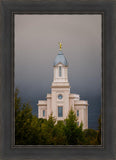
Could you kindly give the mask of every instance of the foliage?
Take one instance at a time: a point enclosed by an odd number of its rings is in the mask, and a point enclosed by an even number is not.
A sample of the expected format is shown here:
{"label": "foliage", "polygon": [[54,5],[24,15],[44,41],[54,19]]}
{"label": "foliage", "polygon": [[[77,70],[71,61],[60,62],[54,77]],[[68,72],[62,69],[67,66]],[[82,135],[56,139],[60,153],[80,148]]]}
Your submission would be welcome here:
{"label": "foliage", "polygon": [[39,120],[36,116],[32,115],[32,107],[27,103],[21,103],[21,99],[19,96],[19,91],[17,88],[15,91],[15,144],[18,145],[96,145],[101,144],[101,118],[99,118],[99,126],[98,131],[91,129],[89,129],[83,130],[83,124],[81,123],[79,127],[77,124],[77,118],[72,108],[69,112],[68,117],[63,121],[56,121],[56,120],[51,113],[48,120],[41,118]]}
{"label": "foliage", "polygon": [[63,121],[58,121],[54,128],[54,136],[53,134],[54,138],[54,145],[64,145],[68,144],[65,133],[65,126]]}
{"label": "foliage", "polygon": [[37,117],[32,115],[32,110],[31,106],[27,103],[28,104],[21,104],[21,99],[22,98],[18,97],[18,93],[19,93],[18,89],[16,89],[15,94],[15,143],[18,144],[23,144],[21,145],[30,144],[36,144],[38,140],[37,141],[38,137],[39,130],[38,123],[38,119]]}
{"label": "foliage", "polygon": [[65,130],[65,134],[67,138],[68,144],[71,145],[80,144],[83,139],[82,127],[82,123],[79,128],[78,124],[77,126],[77,119],[75,114],[72,108],[71,107],[70,113],[69,111],[68,118],[64,121],[66,121]]}
{"label": "foliage", "polygon": [[98,137],[97,138],[98,144],[101,144],[101,116],[100,114],[98,121],[99,126],[98,127]]}
{"label": "foliage", "polygon": [[96,130],[90,129],[85,129],[84,132],[85,141],[85,145],[96,145],[97,143],[97,136],[98,134]]}

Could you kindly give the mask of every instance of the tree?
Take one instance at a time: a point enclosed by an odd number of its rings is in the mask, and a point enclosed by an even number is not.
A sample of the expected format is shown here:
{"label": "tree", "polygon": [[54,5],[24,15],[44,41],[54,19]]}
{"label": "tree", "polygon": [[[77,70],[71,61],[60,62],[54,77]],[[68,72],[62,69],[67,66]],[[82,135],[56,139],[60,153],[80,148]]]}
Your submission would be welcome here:
{"label": "tree", "polygon": [[90,129],[88,129],[84,130],[85,142],[85,146],[86,144],[89,145],[100,145],[101,143],[101,116],[100,114],[98,121],[99,127],[98,125],[98,130]]}
{"label": "tree", "polygon": [[101,115],[98,120],[99,124],[98,131],[91,129],[87,129],[83,131],[83,124],[81,123],[79,127],[77,124],[77,118],[75,113],[72,108],[69,112],[67,119],[63,121],[56,121],[56,120],[51,113],[48,120],[46,119],[41,119],[43,118],[38,119],[36,116],[32,115],[32,108],[30,104],[28,103],[21,103],[21,98],[19,95],[19,91],[17,88],[15,91],[15,144],[18,145],[96,145],[101,144]]}
{"label": "tree", "polygon": [[84,132],[85,140],[84,144],[87,145],[97,145],[98,144],[97,140],[97,136],[98,134],[96,130],[92,129],[85,129]]}
{"label": "tree", "polygon": [[52,113],[49,117],[49,119],[44,123],[42,123],[41,128],[41,144],[52,145],[54,144],[53,134],[54,130],[54,125],[55,127],[56,120],[52,115]]}
{"label": "tree", "polygon": [[17,118],[18,114],[19,116],[21,105],[21,99],[22,98],[18,97],[19,93],[19,91],[16,87],[15,92],[15,118]]}
{"label": "tree", "polygon": [[65,128],[64,121],[58,121],[56,125],[54,126],[53,137],[54,141],[54,145],[64,145],[68,144],[66,135],[65,134]]}
{"label": "tree", "polygon": [[65,132],[67,139],[69,145],[81,144],[84,139],[83,139],[82,124],[79,126],[77,124],[77,120],[76,115],[71,107],[71,110],[69,112],[68,117],[65,121],[66,124],[65,128]]}
{"label": "tree", "polygon": [[19,90],[17,88],[15,91],[15,144],[19,145],[23,145],[36,144],[38,143],[38,137],[39,139],[38,135],[39,131],[38,124],[38,118],[32,115],[32,107],[27,103],[23,103],[22,105],[21,100],[21,99],[18,94],[19,94]]}
{"label": "tree", "polygon": [[98,127],[98,134],[97,141],[98,139],[98,144],[101,144],[101,116],[100,114],[98,121],[99,126]]}

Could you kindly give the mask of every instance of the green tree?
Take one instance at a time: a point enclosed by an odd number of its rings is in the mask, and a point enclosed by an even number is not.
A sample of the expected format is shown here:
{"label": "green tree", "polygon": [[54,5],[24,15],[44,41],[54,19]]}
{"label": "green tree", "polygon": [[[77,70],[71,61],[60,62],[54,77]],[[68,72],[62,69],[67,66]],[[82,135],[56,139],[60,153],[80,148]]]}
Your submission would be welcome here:
{"label": "green tree", "polygon": [[52,115],[52,114],[48,117],[50,118],[46,121],[44,122],[46,123],[42,123],[41,128],[41,143],[40,141],[41,144],[52,145],[54,144],[54,133],[53,135],[54,131],[54,127],[56,122],[56,120]]}
{"label": "green tree", "polygon": [[15,142],[18,146],[18,144],[22,145],[37,144],[38,142],[38,135],[39,131],[38,124],[38,118],[32,115],[32,107],[27,103],[25,103],[21,104],[21,99],[18,94],[19,94],[19,90],[17,88],[15,91]]}
{"label": "green tree", "polygon": [[19,115],[21,107],[21,98],[17,95],[19,95],[19,91],[16,87],[15,92],[15,117],[16,119],[18,115]]}
{"label": "green tree", "polygon": [[77,120],[76,115],[71,107],[71,110],[69,112],[68,117],[65,121],[66,126],[65,127],[65,134],[67,138],[68,144],[70,145],[81,144],[84,140],[82,128],[82,122],[80,126],[77,125]]}
{"label": "green tree", "polygon": [[98,144],[97,139],[98,132],[96,130],[92,129],[85,129],[84,132],[85,140],[84,144],[87,145],[97,145]]}
{"label": "green tree", "polygon": [[101,144],[101,116],[100,114],[98,121],[99,126],[98,127],[98,134],[97,141],[98,139],[98,144]]}
{"label": "green tree", "polygon": [[64,121],[58,121],[56,125],[54,126],[53,137],[54,141],[54,145],[64,145],[68,144],[66,135],[65,134],[65,128]]}
{"label": "green tree", "polygon": [[77,124],[77,118],[75,113],[72,108],[69,112],[67,119],[63,121],[56,121],[56,120],[51,113],[48,120],[46,119],[41,119],[43,118],[38,119],[36,116],[32,115],[32,108],[29,103],[21,103],[21,98],[19,95],[19,91],[17,88],[15,91],[15,144],[20,145],[46,145],[94,145],[101,144],[101,115],[98,120],[99,124],[98,131],[91,129],[89,129],[83,130],[83,124],[81,123],[79,127]]}

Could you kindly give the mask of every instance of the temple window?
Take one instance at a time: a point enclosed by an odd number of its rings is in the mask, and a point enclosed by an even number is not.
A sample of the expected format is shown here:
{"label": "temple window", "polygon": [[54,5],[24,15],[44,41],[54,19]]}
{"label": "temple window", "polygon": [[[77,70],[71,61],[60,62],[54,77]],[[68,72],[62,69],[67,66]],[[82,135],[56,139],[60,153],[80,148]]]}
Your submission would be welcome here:
{"label": "temple window", "polygon": [[59,77],[63,76],[62,75],[61,65],[60,67],[59,65]]}

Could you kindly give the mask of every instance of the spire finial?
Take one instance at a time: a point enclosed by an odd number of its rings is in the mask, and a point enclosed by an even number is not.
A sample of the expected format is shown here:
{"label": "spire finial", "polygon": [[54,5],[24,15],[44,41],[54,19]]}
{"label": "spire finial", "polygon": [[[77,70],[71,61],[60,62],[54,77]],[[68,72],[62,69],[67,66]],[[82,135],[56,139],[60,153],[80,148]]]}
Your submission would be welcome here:
{"label": "spire finial", "polygon": [[62,50],[62,44],[63,43],[59,42],[60,49],[58,50]]}

